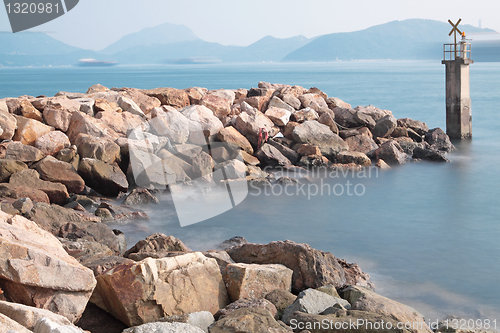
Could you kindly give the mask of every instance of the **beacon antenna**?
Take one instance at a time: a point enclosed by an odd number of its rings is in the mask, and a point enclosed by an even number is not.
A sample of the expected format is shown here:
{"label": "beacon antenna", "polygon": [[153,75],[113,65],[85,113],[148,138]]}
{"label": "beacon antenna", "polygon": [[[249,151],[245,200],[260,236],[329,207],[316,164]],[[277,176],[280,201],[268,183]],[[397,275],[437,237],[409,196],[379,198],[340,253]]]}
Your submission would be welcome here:
{"label": "beacon antenna", "polygon": [[43,24],[53,20],[65,14],[74,8],[79,2],[79,0],[51,0],[24,2],[17,0],[4,0],[4,3],[10,23],[13,33],[23,31]]}

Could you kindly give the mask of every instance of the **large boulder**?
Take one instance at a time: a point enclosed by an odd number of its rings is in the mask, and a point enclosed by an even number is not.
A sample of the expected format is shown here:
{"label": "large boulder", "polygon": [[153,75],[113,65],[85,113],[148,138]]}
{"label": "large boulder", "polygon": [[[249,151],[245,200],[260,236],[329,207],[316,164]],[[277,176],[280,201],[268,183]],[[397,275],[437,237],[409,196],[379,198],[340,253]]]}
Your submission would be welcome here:
{"label": "large boulder", "polygon": [[314,289],[308,289],[301,292],[296,299],[293,304],[286,308],[284,311],[282,319],[285,323],[290,324],[289,318],[291,314],[297,311],[305,313],[314,314],[319,314],[329,308],[334,306],[338,304],[347,309],[352,308],[349,302],[341,298],[335,297]]}
{"label": "large boulder", "polygon": [[156,88],[149,90],[145,90],[142,92],[151,97],[154,97],[160,100],[162,106],[163,105],[172,106],[176,108],[182,108],[190,104],[189,96],[185,91],[172,88]]}
{"label": "large boulder", "polygon": [[342,164],[348,164],[352,163],[363,166],[369,166],[371,165],[371,161],[369,157],[365,154],[361,152],[357,152],[345,151],[344,152],[340,152],[336,157],[337,161],[338,162]]}
{"label": "large boulder", "polygon": [[[275,108],[284,109],[292,113],[295,111],[294,107],[286,103],[277,96],[273,96],[270,101],[268,106],[268,110],[271,108]],[[300,107],[300,102],[299,105]]]}
{"label": "large boulder", "polygon": [[38,161],[45,157],[45,154],[37,148],[27,145],[25,145],[19,142],[8,142],[1,145],[6,145],[5,155],[4,158],[7,159],[11,159],[21,161],[27,163],[37,162]]}
{"label": "large boulder", "polygon": [[[217,95],[213,93],[208,93],[201,99],[200,104],[210,109],[217,118],[221,119],[229,114],[231,110],[232,101],[226,98]],[[234,95],[233,98],[234,101]]]}
{"label": "large boulder", "polygon": [[272,121],[273,121],[276,126],[286,126],[286,125],[289,121],[292,114],[292,112],[284,108],[274,107],[269,107],[265,113],[266,116]]}
{"label": "large boulder", "polygon": [[351,309],[370,312],[391,317],[401,323],[416,323],[421,324],[421,328],[416,328],[414,332],[423,333],[430,333],[431,331],[424,319],[417,311],[407,306],[377,294],[375,292],[359,286],[349,286],[341,290],[342,297],[348,301],[351,305]]}
{"label": "large boulder", "polygon": [[455,150],[454,146],[451,142],[449,136],[440,128],[435,128],[428,131],[425,135],[425,141],[431,145],[431,148],[445,152],[449,152]]}
{"label": "large boulder", "polygon": [[221,141],[240,148],[248,153],[248,154],[253,155],[254,151],[249,141],[237,130],[233,126],[229,126],[221,129],[217,135],[217,138]]}
{"label": "large boulder", "polygon": [[285,309],[294,303],[297,297],[297,296],[288,291],[281,289],[276,289],[271,292],[265,296],[265,299],[271,302],[275,306],[277,310],[277,314],[278,318],[282,318]]}
{"label": "large boulder", "polygon": [[40,137],[48,133],[54,129],[54,128],[46,125],[39,121],[24,117],[20,116],[16,116],[17,122],[17,128],[14,135],[13,140],[18,141],[24,144],[29,145],[34,145],[35,141]]}
{"label": "large boulder", "polygon": [[91,270],[84,267],[73,258],[67,254],[56,237],[38,227],[36,223],[19,216],[13,216],[0,212],[0,286],[8,301],[46,309],[63,316],[72,322],[77,321],[81,316],[96,285],[96,281]]}
{"label": "large boulder", "polygon": [[190,131],[190,122],[183,114],[176,110],[165,107],[157,108],[151,112],[152,118],[149,123],[151,127],[158,136],[164,136],[174,143],[184,144],[188,140]]}
{"label": "large boulder", "polygon": [[398,165],[405,164],[407,160],[408,156],[404,152],[400,145],[394,140],[389,140],[383,144],[374,152],[374,156],[379,160],[381,159],[390,165]]}
{"label": "large boulder", "polygon": [[145,118],[146,116],[139,106],[132,100],[126,97],[122,96],[120,96],[117,102],[121,109],[126,112]]}
{"label": "large boulder", "polygon": [[249,112],[243,112],[237,117],[235,125],[236,129],[243,135],[255,146],[257,146],[258,142],[259,133],[261,129],[265,129],[271,138],[272,136],[274,123],[266,116],[262,113],[256,110],[252,110]]}
{"label": "large boulder", "polygon": [[119,94],[128,98],[135,102],[140,108],[144,114],[148,114],[150,111],[156,107],[162,106],[160,100],[154,97],[151,97],[143,93],[141,90],[133,88],[122,88],[115,90],[119,92]]}
{"label": "large boulder", "polygon": [[421,136],[426,134],[429,130],[427,124],[420,121],[409,118],[402,118],[397,120],[398,127],[409,128],[413,130],[417,133],[417,134]]}
{"label": "large boulder", "polygon": [[303,108],[307,108],[309,107],[314,110],[316,111],[320,111],[322,109],[328,109],[328,106],[324,98],[319,94],[317,94],[307,93],[300,96],[298,98],[301,102]]}
{"label": "large boulder", "polygon": [[195,252],[170,258],[155,259],[147,258],[135,264],[128,264],[120,265],[96,278],[98,282],[96,292],[102,300],[100,306],[104,306],[106,311],[130,326],[138,325],[157,320],[165,316],[178,315],[201,311],[208,311],[214,314],[221,308],[225,307],[229,302],[225,286],[216,259],[209,259],[199,252]]}
{"label": "large boulder", "polygon": [[49,198],[51,203],[54,203],[62,205],[66,203],[66,201],[69,196],[66,186],[60,183],[55,183],[48,181],[41,180],[39,174],[36,170],[30,169],[26,169],[28,170],[23,170],[11,175],[9,182],[12,186],[19,187],[26,187],[34,189],[40,190],[46,193]]}
{"label": "large boulder", "polygon": [[263,166],[269,166],[274,167],[281,166],[290,165],[293,163],[289,159],[284,156],[278,149],[271,145],[266,142],[261,148],[255,155],[259,160]]}
{"label": "large boulder", "polygon": [[0,128],[2,132],[1,134],[0,132],[0,140],[8,140],[12,139],[16,130],[17,126],[17,121],[15,117],[11,114],[7,112],[0,110]]}
{"label": "large boulder", "polygon": [[318,120],[320,116],[319,116],[318,112],[317,112],[311,108],[308,107],[294,112],[292,115],[292,119],[297,122],[300,123],[304,123],[302,122],[309,121]]}
{"label": "large boulder", "polygon": [[96,159],[104,162],[109,164],[118,163],[121,161],[121,151],[120,147],[114,142],[107,138],[97,138],[90,135],[84,134],[79,134],[76,139],[75,144],[78,148],[78,153],[81,158],[87,158]]}
{"label": "large boulder", "polygon": [[172,236],[168,236],[160,233],[156,233],[147,237],[146,239],[140,241],[127,251],[125,252],[124,257],[138,261],[142,260],[149,257],[154,258],[159,258],[168,257],[170,252],[185,253],[192,251],[180,240]]}
{"label": "large boulder", "polygon": [[350,151],[359,152],[366,154],[377,149],[379,147],[372,138],[366,135],[359,134],[359,135],[350,136],[345,139],[345,141],[348,145]]}
{"label": "large boulder", "polygon": [[50,155],[55,155],[60,151],[65,148],[69,148],[71,145],[69,138],[63,132],[59,131],[51,131],[37,138],[35,142],[35,147],[41,150],[43,154]]}
{"label": "large boulder", "polygon": [[357,113],[362,113],[371,117],[376,122],[382,118],[386,116],[391,115],[392,117],[392,112],[388,110],[383,110],[371,105],[367,106],[358,106],[352,110]]}
{"label": "large boulder", "polygon": [[329,127],[316,121],[307,121],[293,128],[293,138],[296,142],[301,143],[314,145],[319,147],[323,155],[328,156],[335,155],[340,152],[349,149],[347,143],[334,133],[333,133]]}
{"label": "large boulder", "polygon": [[449,162],[449,160],[444,156],[445,152],[440,150],[432,149],[434,148],[426,149],[417,146],[413,150],[412,155],[413,153],[413,158],[417,159],[421,159],[430,161],[439,162]]}
{"label": "large boulder", "polygon": [[78,172],[89,186],[96,190],[103,195],[116,196],[121,192],[128,192],[128,183],[126,175],[123,172],[117,165],[111,165],[96,159],[84,158],[80,163],[78,170]]}
{"label": "large boulder", "polygon": [[312,248],[306,244],[301,244],[290,241],[276,241],[266,245],[258,244],[243,244],[226,250],[231,257],[236,262],[255,264],[281,264],[293,270],[292,281],[292,292],[297,293],[308,288],[317,288],[322,286],[331,284],[337,287],[343,286],[346,281],[345,273],[335,257],[330,252],[323,252]]}
{"label": "large boulder", "polygon": [[218,132],[222,130],[224,126],[220,120],[215,116],[211,110],[204,106],[197,105],[193,105],[184,108],[180,111],[185,117],[191,121],[190,126],[189,140],[195,144],[206,145],[206,138],[212,140]]}
{"label": "large boulder", "polygon": [[85,187],[85,183],[84,181],[73,167],[72,165],[66,162],[60,161],[51,156],[48,156],[43,159],[34,165],[33,167],[39,174],[42,180],[48,181],[56,183],[60,183],[66,186],[68,193],[78,193],[82,192]]}
{"label": "large boulder", "polygon": [[293,271],[282,265],[275,264],[265,265],[235,263],[226,265],[225,273],[223,277],[226,284],[228,295],[233,302],[243,298],[259,299],[264,297],[270,292],[276,289],[282,289],[287,291],[291,290],[292,277]]}
{"label": "large boulder", "polygon": [[397,119],[391,115],[387,115],[377,121],[375,127],[372,131],[374,137],[384,138],[390,136],[391,134],[397,126]]}
{"label": "large boulder", "polygon": [[128,112],[117,112],[114,110],[104,110],[106,111],[101,111],[96,114],[95,117],[102,124],[108,127],[118,134],[125,135],[129,134],[129,130],[136,128],[144,124],[144,121],[142,117],[132,113]]}
{"label": "large boulder", "polygon": [[107,137],[112,140],[116,140],[119,136],[112,128],[110,128],[104,123],[97,119],[85,114],[81,112],[73,112],[68,130],[66,134],[72,143],[74,144],[79,134],[87,134],[96,137]]}
{"label": "large boulder", "polygon": [[28,168],[26,164],[20,161],[9,159],[0,159],[0,183],[8,182],[10,178],[11,175],[17,172],[24,170]]}
{"label": "large boulder", "polygon": [[46,318],[60,325],[72,325],[70,321],[65,317],[54,313],[48,310],[24,305],[10,302],[0,301],[0,313],[16,321],[29,330],[33,330],[38,321],[42,318]]}
{"label": "large boulder", "polygon": [[241,308],[235,310],[215,323],[210,329],[210,333],[264,333],[268,332],[277,333],[287,333],[292,332],[290,329],[276,321],[271,313],[267,309],[257,308]]}
{"label": "large boulder", "polygon": [[296,164],[300,158],[299,153],[294,150],[283,144],[273,139],[269,140],[267,143],[275,148],[293,164]]}

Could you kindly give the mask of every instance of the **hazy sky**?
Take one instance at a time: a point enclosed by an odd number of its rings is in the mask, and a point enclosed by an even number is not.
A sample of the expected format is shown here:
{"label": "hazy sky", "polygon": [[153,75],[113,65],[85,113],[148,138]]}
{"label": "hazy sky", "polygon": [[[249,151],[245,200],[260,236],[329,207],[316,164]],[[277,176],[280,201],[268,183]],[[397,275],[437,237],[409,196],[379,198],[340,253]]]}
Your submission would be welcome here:
{"label": "hazy sky", "polygon": [[[444,21],[462,18],[464,23],[476,26],[481,18],[483,28],[490,28],[500,32],[500,0],[379,0],[285,0],[254,0],[250,1],[230,0],[80,0],[79,4],[71,11],[62,17],[31,30],[49,33],[53,37],[73,46],[98,50],[103,48],[114,42],[124,35],[167,22],[186,25],[199,37],[207,41],[238,45],[248,45],[267,35],[284,38],[302,34],[308,37],[337,32],[346,32],[364,29],[371,26],[395,20],[402,20],[410,18],[422,18]],[[5,10],[0,7],[0,31],[11,31]]]}

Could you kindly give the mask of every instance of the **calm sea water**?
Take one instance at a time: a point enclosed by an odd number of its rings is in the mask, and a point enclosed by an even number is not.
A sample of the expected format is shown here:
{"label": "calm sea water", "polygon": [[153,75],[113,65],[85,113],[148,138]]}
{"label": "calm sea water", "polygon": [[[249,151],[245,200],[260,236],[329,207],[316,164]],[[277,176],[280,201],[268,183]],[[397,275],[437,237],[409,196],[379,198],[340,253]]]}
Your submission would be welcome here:
{"label": "calm sea water", "polygon": [[[356,262],[371,275],[380,293],[415,307],[428,318],[433,320],[452,314],[470,318],[497,319],[500,326],[500,288],[498,284],[500,273],[500,204],[499,200],[500,130],[500,63],[479,63],[471,65],[471,87],[474,140],[456,143],[459,150],[450,155],[451,163],[443,164],[424,163],[410,164],[365,179],[351,178],[351,182],[362,184],[366,190],[363,196],[316,195],[310,198],[303,195],[250,195],[236,208],[210,220],[184,228],[180,227],[172,204],[167,203],[150,212],[152,221],[119,227],[126,232],[130,244],[154,232],[161,232],[179,237],[193,249],[207,249],[232,236],[241,235],[250,241],[263,243],[287,239],[306,243],[352,262]],[[111,87],[153,88],[162,86],[181,88],[199,86],[211,89],[253,87],[262,81],[318,87],[331,96],[340,98],[354,105],[372,105],[393,111],[397,118],[410,117],[424,121],[431,127],[445,127],[444,94],[444,66],[439,63],[419,62],[339,62],[314,64],[269,64],[88,68],[32,68],[0,69],[0,97],[25,95],[53,95],[59,91],[85,92],[90,85],[98,83]]]}

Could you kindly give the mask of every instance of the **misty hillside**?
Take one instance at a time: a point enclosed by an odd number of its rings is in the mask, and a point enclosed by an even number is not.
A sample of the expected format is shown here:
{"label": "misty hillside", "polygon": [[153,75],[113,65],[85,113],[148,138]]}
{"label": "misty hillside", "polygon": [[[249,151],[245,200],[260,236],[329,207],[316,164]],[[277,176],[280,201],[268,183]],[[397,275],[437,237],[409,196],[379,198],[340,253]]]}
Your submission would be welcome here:
{"label": "misty hillside", "polygon": [[[400,21],[395,21],[369,28],[364,30],[346,33],[335,33],[322,36],[284,57],[283,61],[320,61],[381,59],[404,60],[433,60],[442,58],[443,44],[452,42],[452,37],[447,36],[452,27],[449,23],[431,20],[414,19]],[[493,32],[489,29],[481,29],[468,25],[462,25],[461,30],[466,32]]]}
{"label": "misty hillside", "polygon": [[38,32],[22,32],[16,33],[4,32],[0,32],[0,55],[26,55],[28,56],[66,54],[76,51],[81,49],[76,47],[70,46],[53,38],[46,34]]}
{"label": "misty hillside", "polygon": [[101,50],[102,53],[107,54],[113,54],[132,48],[146,46],[150,46],[156,44],[168,44],[196,40],[199,38],[189,28],[183,25],[177,25],[166,23],[155,27],[142,29],[141,31],[124,36],[116,42]]}

